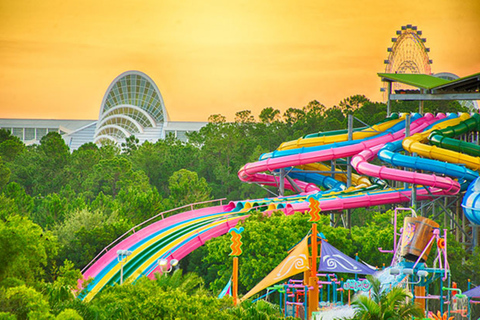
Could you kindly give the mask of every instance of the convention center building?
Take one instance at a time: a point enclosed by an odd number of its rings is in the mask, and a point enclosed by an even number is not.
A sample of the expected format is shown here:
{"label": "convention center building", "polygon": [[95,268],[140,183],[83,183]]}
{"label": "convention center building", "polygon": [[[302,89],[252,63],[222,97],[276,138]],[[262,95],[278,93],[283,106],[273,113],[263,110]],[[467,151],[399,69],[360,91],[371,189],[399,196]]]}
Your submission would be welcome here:
{"label": "convention center building", "polygon": [[0,128],[6,129],[10,131],[28,145],[38,143],[43,136],[52,131],[59,132],[72,151],[77,149],[82,145],[89,142],[93,142],[100,145],[108,141],[120,145],[127,138],[133,135],[139,140],[140,144],[146,141],[154,142],[165,137],[170,134],[183,141],[187,140],[186,133],[200,130],[208,122],[186,122],[170,121],[162,96],[157,86],[149,76],[139,71],[127,71],[115,78],[108,88],[102,101],[98,120],[54,120],[32,119],[0,119]]}

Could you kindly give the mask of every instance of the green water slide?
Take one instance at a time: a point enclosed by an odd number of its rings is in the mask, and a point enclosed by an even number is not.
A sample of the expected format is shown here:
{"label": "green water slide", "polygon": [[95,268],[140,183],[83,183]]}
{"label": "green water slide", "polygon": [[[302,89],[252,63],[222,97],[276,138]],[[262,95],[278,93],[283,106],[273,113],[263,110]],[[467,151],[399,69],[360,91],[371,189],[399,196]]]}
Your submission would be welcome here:
{"label": "green water slide", "polygon": [[468,133],[472,131],[480,131],[480,115],[476,113],[468,119],[462,122],[455,126],[448,127],[444,129],[432,131],[428,139],[429,139],[430,143],[436,146],[446,149],[458,152],[467,154],[473,156],[480,156],[480,146],[472,143],[459,140],[452,138]]}

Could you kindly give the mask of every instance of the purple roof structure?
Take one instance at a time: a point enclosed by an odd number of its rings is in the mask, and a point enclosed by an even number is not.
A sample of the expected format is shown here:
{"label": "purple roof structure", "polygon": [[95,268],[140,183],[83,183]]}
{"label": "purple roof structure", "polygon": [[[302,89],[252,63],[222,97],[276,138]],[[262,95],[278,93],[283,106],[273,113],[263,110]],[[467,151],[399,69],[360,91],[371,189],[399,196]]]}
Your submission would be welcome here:
{"label": "purple roof structure", "polygon": [[322,245],[320,261],[318,271],[321,272],[343,273],[366,274],[373,274],[376,270],[369,267],[349,257],[331,245],[327,241],[323,240]]}

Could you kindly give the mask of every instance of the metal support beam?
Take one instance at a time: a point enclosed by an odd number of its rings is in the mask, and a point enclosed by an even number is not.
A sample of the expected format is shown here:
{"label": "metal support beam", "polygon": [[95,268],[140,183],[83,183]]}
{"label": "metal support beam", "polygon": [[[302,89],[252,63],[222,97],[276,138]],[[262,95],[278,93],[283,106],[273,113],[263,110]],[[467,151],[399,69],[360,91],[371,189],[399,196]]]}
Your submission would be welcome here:
{"label": "metal support beam", "polygon": [[[424,101],[423,99],[419,101],[419,114],[422,115],[424,114]],[[422,94],[424,93],[422,89]]]}
{"label": "metal support beam", "polygon": [[[351,157],[347,157],[347,188],[350,188],[352,185],[352,172]],[[349,114],[348,117],[348,141],[351,141],[353,138],[353,115]],[[352,210],[348,209],[346,213],[346,228],[349,229],[351,228],[351,216]]]}
{"label": "metal support beam", "polygon": [[[448,100],[480,100],[480,93],[461,93],[439,94],[424,94],[421,93],[417,94],[389,94],[391,100],[406,101],[412,101],[427,100],[431,101]],[[388,108],[387,110],[388,113]],[[387,106],[388,107],[388,103]]]}
{"label": "metal support beam", "polygon": [[387,96],[387,117],[389,117],[391,113],[391,105],[392,93],[391,95],[392,89],[392,82],[390,81],[388,81]]}
{"label": "metal support beam", "polygon": [[[448,215],[453,222],[461,231],[463,233],[469,238],[469,237],[465,230],[463,230],[456,220],[454,218],[448,211],[448,209],[444,206],[442,202],[438,202],[438,203],[442,209],[445,214]],[[426,188],[426,189],[430,195],[434,196],[431,192],[429,188]]]}
{"label": "metal support beam", "polygon": [[291,177],[287,175],[286,178],[288,180],[295,190],[295,191],[299,193],[303,191],[302,190],[295,182]]}
{"label": "metal support beam", "polygon": [[279,190],[279,196],[284,196],[285,186],[285,169],[281,167],[280,172]]}
{"label": "metal support beam", "polygon": [[[331,169],[332,175],[331,173],[332,178],[335,178],[335,174],[334,173],[336,169],[336,159],[332,159],[334,160],[331,160]],[[333,213],[330,213],[330,227],[334,227],[335,225],[335,217]]]}

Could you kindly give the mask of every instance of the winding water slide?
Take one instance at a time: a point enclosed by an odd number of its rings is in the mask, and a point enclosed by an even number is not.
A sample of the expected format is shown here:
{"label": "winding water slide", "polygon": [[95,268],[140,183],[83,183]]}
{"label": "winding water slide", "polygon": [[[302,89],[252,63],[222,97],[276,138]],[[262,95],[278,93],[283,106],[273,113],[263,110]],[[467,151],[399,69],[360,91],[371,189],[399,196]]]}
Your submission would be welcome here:
{"label": "winding water slide", "polygon": [[[411,186],[400,189],[388,188],[383,180],[393,180],[422,186],[417,189],[417,199],[429,199],[436,195],[449,195],[458,193],[463,187],[478,177],[476,166],[470,163],[478,163],[478,157],[455,152],[455,157],[443,146],[453,142],[440,141],[441,147],[425,145],[427,138],[442,136],[452,137],[465,133],[457,129],[463,126],[469,130],[478,129],[478,118],[473,129],[469,114],[447,116],[426,114],[425,116],[413,115],[410,130],[411,137],[405,138],[405,117],[390,119],[375,126],[354,132],[354,140],[348,140],[347,133],[310,135],[301,139],[285,143],[276,151],[262,156],[259,161],[247,164],[237,173],[242,181],[278,185],[278,177],[263,173],[287,168],[296,179],[285,179],[285,187],[301,192],[293,196],[233,202],[223,205],[183,212],[152,223],[120,239],[105,249],[105,253],[86,267],[83,273],[85,279],[93,278],[80,298],[89,301],[106,286],[120,282],[120,277],[125,282],[132,282],[142,276],[152,277],[158,269],[158,259],[180,260],[208,240],[226,233],[242,219],[246,218],[251,210],[257,208],[264,211],[281,210],[287,215],[297,211],[308,211],[309,196],[319,200],[322,211],[338,211],[346,209],[411,201]],[[360,175],[355,176],[356,187],[346,189],[344,182],[331,178],[321,178],[318,172],[326,169],[320,162],[343,159],[351,156],[351,163]],[[432,172],[431,174],[377,166],[369,162],[377,156],[393,166],[405,167]],[[406,150],[419,154],[428,153],[427,157],[435,160],[410,157],[400,154],[402,143]],[[117,250],[128,250],[132,252],[122,263],[117,260]],[[365,176],[379,178],[372,184]],[[452,159],[458,164],[447,164],[443,162]],[[329,189],[321,192],[319,185]],[[451,134],[451,128],[457,128],[455,133]],[[467,147],[456,145],[456,149]]]}

